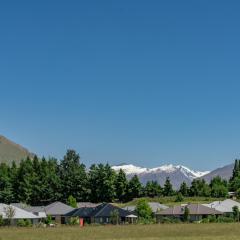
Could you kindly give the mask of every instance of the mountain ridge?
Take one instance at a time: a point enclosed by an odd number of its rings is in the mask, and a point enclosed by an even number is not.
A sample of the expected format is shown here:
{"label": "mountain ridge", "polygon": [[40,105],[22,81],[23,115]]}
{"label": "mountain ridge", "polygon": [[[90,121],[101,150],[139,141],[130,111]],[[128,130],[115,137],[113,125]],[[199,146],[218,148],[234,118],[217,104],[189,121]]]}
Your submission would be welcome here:
{"label": "mountain ridge", "polygon": [[2,135],[0,135],[0,163],[6,163],[10,164],[13,160],[14,161],[18,164],[21,160],[27,157],[33,158],[34,154],[24,147],[21,146],[21,145],[14,142],[10,140],[6,137]]}

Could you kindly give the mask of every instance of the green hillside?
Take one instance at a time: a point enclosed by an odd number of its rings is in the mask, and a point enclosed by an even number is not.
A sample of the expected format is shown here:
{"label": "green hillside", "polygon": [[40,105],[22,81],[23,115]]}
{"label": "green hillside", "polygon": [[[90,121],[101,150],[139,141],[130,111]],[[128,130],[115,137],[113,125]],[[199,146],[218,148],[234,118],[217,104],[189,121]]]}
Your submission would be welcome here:
{"label": "green hillside", "polygon": [[16,163],[20,161],[22,159],[28,157],[26,156],[33,157],[33,154],[28,151],[28,150],[17,144],[9,140],[5,137],[0,135],[0,163],[4,162],[9,163],[10,163],[14,160]]}

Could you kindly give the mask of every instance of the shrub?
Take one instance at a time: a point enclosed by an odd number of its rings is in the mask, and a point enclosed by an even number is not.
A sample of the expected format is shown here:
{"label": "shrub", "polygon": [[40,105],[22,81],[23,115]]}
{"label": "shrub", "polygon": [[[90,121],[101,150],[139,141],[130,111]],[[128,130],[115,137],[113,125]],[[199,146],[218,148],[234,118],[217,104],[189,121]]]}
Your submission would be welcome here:
{"label": "shrub", "polygon": [[218,217],[217,220],[218,223],[230,223],[234,222],[234,219],[230,217],[226,217],[222,216],[220,217]]}
{"label": "shrub", "polygon": [[30,220],[28,219],[23,220],[25,219],[19,219],[17,222],[17,226],[22,227],[28,227],[32,226],[32,224]]}
{"label": "shrub", "polygon": [[45,224],[49,225],[49,224],[53,223],[52,218],[51,214],[50,216],[49,214],[45,220]]}
{"label": "shrub", "polygon": [[176,197],[175,202],[180,202],[184,201],[184,199],[182,193],[179,192]]}
{"label": "shrub", "polygon": [[4,225],[4,221],[2,215],[0,215],[0,226],[3,226]]}
{"label": "shrub", "polygon": [[77,217],[71,217],[69,223],[69,225],[79,225],[79,218]]}

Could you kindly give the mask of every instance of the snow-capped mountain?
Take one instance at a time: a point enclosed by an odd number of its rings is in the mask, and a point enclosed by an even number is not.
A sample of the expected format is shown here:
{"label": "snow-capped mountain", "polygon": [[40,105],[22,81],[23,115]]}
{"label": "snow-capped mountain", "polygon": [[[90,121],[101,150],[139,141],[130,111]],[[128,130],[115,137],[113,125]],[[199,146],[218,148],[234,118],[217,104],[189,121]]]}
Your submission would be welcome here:
{"label": "snow-capped mountain", "polygon": [[191,170],[188,168],[184,166],[179,165],[175,166],[171,164],[158,167],[154,168],[146,168],[137,166],[130,164],[126,164],[128,165],[112,166],[112,167],[115,171],[119,171],[121,169],[125,172],[128,178],[130,178],[134,175],[138,175],[138,176],[140,180],[144,185],[148,181],[156,181],[160,183],[160,185],[163,185],[166,179],[166,177],[169,177],[174,188],[177,189],[181,184],[184,180],[187,184],[191,183],[193,179],[201,177],[202,177],[210,172],[208,171],[203,172]]}

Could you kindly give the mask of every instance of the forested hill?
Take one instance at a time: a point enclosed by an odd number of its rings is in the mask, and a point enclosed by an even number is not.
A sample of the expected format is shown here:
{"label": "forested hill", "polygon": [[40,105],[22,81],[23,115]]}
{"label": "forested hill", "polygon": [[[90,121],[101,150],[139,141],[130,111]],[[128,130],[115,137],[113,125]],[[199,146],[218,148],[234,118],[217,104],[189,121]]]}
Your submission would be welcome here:
{"label": "forested hill", "polygon": [[5,137],[0,135],[0,163],[4,162],[6,163],[10,163],[13,161],[17,162],[16,163],[20,162],[21,159],[25,159],[28,156],[32,158],[33,156],[33,154],[23,147],[11,141]]}

